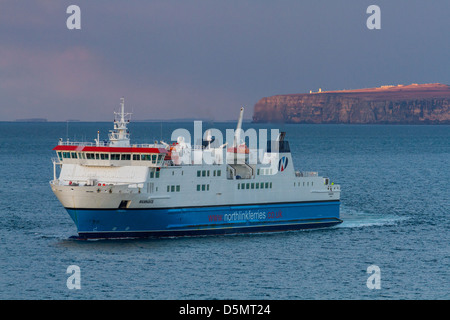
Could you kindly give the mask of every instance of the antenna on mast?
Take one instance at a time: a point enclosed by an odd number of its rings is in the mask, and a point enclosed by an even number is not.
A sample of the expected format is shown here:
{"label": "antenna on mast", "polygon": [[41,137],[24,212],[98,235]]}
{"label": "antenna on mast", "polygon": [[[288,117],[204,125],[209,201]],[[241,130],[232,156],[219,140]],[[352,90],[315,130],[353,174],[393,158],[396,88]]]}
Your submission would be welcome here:
{"label": "antenna on mast", "polygon": [[124,104],[124,97],[122,97],[121,100],[121,122],[125,122]]}
{"label": "antenna on mast", "polygon": [[127,125],[130,121],[131,113],[125,113],[124,106],[125,102],[124,101],[124,97],[120,98],[120,103],[121,107],[119,112],[114,112],[115,116],[114,121],[114,130],[110,130],[109,138],[110,140],[110,146],[117,147],[127,147],[130,145],[129,138],[129,133],[127,129]]}
{"label": "antenna on mast", "polygon": [[236,147],[239,145],[240,141],[240,135],[242,124],[243,115],[244,111],[244,107],[241,107],[238,122],[236,129],[234,140],[234,147]]}

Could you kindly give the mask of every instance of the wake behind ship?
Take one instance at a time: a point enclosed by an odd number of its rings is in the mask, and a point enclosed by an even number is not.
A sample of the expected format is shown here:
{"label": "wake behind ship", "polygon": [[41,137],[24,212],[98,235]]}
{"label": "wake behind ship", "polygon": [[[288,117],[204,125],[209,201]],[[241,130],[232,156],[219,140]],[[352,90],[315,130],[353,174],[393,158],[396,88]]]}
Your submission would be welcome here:
{"label": "wake behind ship", "polygon": [[330,227],[342,222],[339,216],[340,196],[340,186],[331,183],[329,178],[319,176],[317,172],[302,172],[294,170],[289,144],[284,133],[279,134],[276,140],[268,141],[261,160],[255,154],[256,150],[249,149],[240,139],[243,109],[240,114],[234,140],[230,147],[225,148],[226,144],[213,148],[213,138],[209,136],[199,145],[192,145],[180,136],[171,146],[163,142],[151,144],[131,144],[127,126],[130,114],[124,112],[124,99],[121,100],[121,112],[115,113],[114,128],[109,134],[109,141],[103,142],[98,135],[94,143],[65,141],[61,139],[55,149],[58,158],[53,159],[54,178],[49,185],[76,225],[79,238],[85,239],[108,238],[153,237],[246,233]]}

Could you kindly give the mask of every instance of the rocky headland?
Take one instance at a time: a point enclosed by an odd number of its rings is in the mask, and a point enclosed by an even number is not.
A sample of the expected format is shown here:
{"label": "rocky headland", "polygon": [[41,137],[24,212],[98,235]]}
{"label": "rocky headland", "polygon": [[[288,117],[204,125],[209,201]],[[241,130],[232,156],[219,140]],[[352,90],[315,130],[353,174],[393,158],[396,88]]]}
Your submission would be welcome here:
{"label": "rocky headland", "polygon": [[254,107],[253,122],[258,123],[272,122],[295,123],[334,123],[357,124],[450,124],[450,86],[443,84],[412,84],[410,85],[384,86],[375,88],[335,91],[322,91],[303,94],[290,94],[273,96],[260,99]]}

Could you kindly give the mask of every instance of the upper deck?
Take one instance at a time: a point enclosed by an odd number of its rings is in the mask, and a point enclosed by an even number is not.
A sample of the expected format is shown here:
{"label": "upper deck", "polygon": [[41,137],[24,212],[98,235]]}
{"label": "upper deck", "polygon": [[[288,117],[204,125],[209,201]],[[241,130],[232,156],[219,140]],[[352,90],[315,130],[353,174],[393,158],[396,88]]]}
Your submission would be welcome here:
{"label": "upper deck", "polygon": [[[53,162],[60,165],[67,164],[75,164],[89,166],[141,166],[156,167],[201,164],[203,159],[206,157],[214,164],[219,164],[223,163],[223,149],[227,144],[222,145],[218,148],[211,148],[210,144],[212,140],[206,141],[207,145],[192,146],[179,137],[176,143],[170,145],[163,142],[152,144],[130,144],[130,137],[127,126],[130,121],[130,113],[125,113],[124,108],[124,100],[122,97],[121,102],[121,112],[115,112],[114,126],[114,130],[110,130],[109,137],[109,141],[100,141],[100,132],[97,132],[97,139],[93,142],[80,142],[64,141],[60,139],[58,144],[53,150],[57,152],[57,157]],[[236,143],[231,153],[235,159],[242,152]],[[241,111],[239,123],[242,122],[243,107]],[[248,149],[244,154],[244,160],[248,158]]]}
{"label": "upper deck", "polygon": [[60,144],[53,149],[57,153],[59,162],[65,163],[98,166],[131,165],[140,165],[161,167],[168,152],[163,146],[143,144],[145,145],[133,145],[129,147],[96,146],[95,144],[70,142],[60,142]]}
{"label": "upper deck", "polygon": [[130,113],[124,113],[124,100],[122,97],[121,102],[121,112],[115,112],[114,129],[110,131],[109,137],[109,141],[100,141],[99,131],[95,143],[89,142],[76,142],[60,140],[57,146],[53,149],[58,154],[58,163],[76,164],[98,166],[115,166],[138,165],[143,165],[151,167],[158,167],[162,166],[166,156],[169,152],[164,145],[152,144],[138,144],[131,145],[127,128],[129,121]]}

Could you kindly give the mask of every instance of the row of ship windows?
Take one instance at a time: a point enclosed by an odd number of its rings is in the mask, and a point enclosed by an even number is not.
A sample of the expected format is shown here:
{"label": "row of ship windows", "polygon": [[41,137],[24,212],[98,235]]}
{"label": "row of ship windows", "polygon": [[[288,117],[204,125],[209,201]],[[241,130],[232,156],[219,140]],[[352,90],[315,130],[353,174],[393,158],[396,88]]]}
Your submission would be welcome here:
{"label": "row of ship windows", "polygon": [[151,171],[150,172],[150,178],[159,178],[160,176],[160,171],[155,171],[157,172]]}
{"label": "row of ship windows", "polygon": [[267,169],[262,168],[261,169],[257,169],[257,175],[272,175],[272,171],[273,172],[271,168],[265,168]]}
{"label": "row of ship windows", "polygon": [[240,183],[237,185],[238,189],[238,190],[251,189],[271,189],[272,187],[272,182],[259,182],[261,183],[255,182],[257,183]]}
{"label": "row of ship windows", "polygon": [[[210,170],[197,170],[197,177],[209,177],[210,175]],[[221,170],[214,170],[213,172],[213,176],[217,176],[217,177],[221,176]]]}
{"label": "row of ship windows", "polygon": [[[257,182],[255,183],[239,183],[237,186],[238,190],[253,189],[272,189],[272,182]],[[210,185],[208,184],[199,184],[195,187],[197,191],[209,191],[210,189]],[[169,186],[168,184],[167,188],[167,192],[180,192],[180,185],[173,185]],[[296,183],[294,183],[294,186],[301,186],[300,182]],[[308,186],[309,186],[309,182],[306,182],[306,185],[305,184],[305,182],[303,182],[303,186]],[[155,172],[158,176],[159,178],[159,172]],[[313,182],[311,182],[311,186],[313,186]]]}
{"label": "row of ship windows", "polygon": [[[209,177],[210,175],[210,171],[208,170],[198,170],[197,173],[197,177]],[[160,176],[160,171],[151,171],[150,174],[150,178],[159,178]],[[221,170],[214,170],[213,172],[213,176],[221,177]],[[181,175],[184,175],[184,173],[185,172],[181,171]],[[176,172],[172,171],[172,175],[176,174],[174,173]]]}
{"label": "row of ship windows", "polygon": [[[168,185],[167,188],[167,192],[180,192],[181,188],[180,189],[180,185]],[[197,191],[209,191],[210,189],[210,185],[208,184],[203,184],[201,185],[197,185]]]}
{"label": "row of ship windows", "polygon": [[[131,160],[131,154],[120,154],[98,153],[93,153],[61,152],[57,152],[58,156],[61,161],[64,159],[77,159],[100,160]],[[165,155],[163,154],[133,154],[133,161],[151,161],[155,163],[160,161],[164,159]]]}
{"label": "row of ship windows", "polygon": [[[272,189],[272,182],[258,182],[254,183],[241,183],[237,184],[238,190],[253,189]],[[199,184],[195,187],[197,191],[209,191],[210,189],[210,185],[208,184]],[[180,185],[168,185],[167,188],[167,192],[180,192]],[[300,186],[301,184],[299,181],[298,183],[294,183],[294,186]],[[306,182],[306,186],[309,186],[309,182]],[[159,178],[159,172],[155,172],[157,173]],[[305,186],[305,182],[303,182],[303,186]],[[313,186],[313,182],[311,182],[311,186]]]}
{"label": "row of ship windows", "polygon": [[[262,182],[260,183],[240,183],[238,184],[238,188],[239,190],[250,189],[271,189],[272,187],[272,182]],[[199,184],[195,187],[197,191],[209,191],[210,189],[210,185],[208,184]],[[180,190],[180,185],[173,185],[169,186],[168,184],[167,188],[167,192],[179,192]]]}
{"label": "row of ship windows", "polygon": [[[257,169],[257,175],[272,175],[272,169]],[[210,170],[197,170],[197,177],[209,177],[210,175]],[[221,176],[221,170],[214,170],[212,176]]]}
{"label": "row of ship windows", "polygon": [[210,185],[208,184],[204,184],[200,185],[197,185],[197,191],[209,191]]}
{"label": "row of ship windows", "polygon": [[[310,184],[309,182],[306,182],[306,185],[305,182],[302,182],[302,186],[304,187],[305,186],[309,186]],[[294,182],[294,186],[299,186],[297,187],[301,186],[301,182]],[[311,182],[311,187],[312,185],[313,187],[313,182]]]}
{"label": "row of ship windows", "polygon": [[180,185],[171,185],[169,186],[168,184],[167,188],[167,192],[180,192]]}

